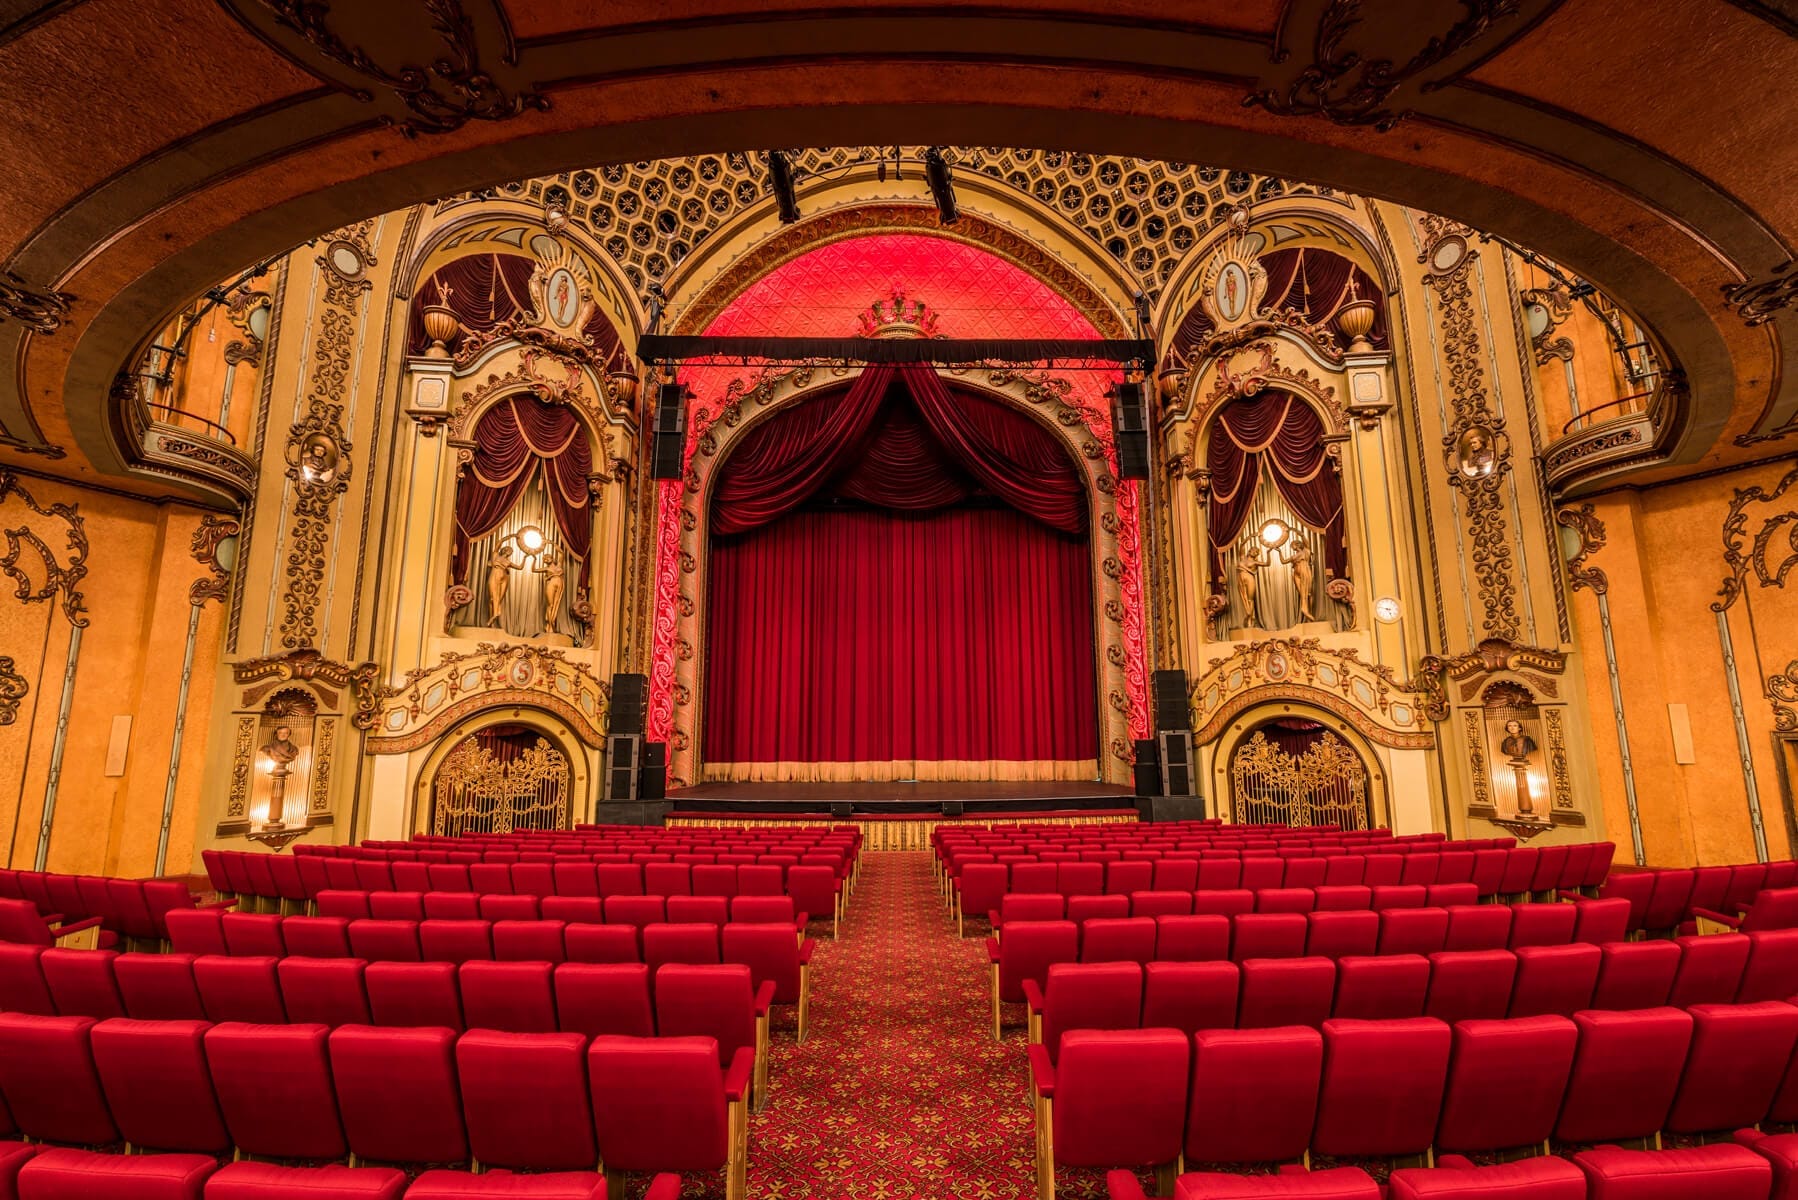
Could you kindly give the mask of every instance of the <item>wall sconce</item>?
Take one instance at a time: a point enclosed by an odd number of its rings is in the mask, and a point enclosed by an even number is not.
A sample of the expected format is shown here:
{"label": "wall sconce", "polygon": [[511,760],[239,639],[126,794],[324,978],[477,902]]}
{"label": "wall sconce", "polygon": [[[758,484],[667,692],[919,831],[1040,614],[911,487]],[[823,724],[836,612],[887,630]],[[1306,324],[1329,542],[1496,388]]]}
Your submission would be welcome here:
{"label": "wall sconce", "polygon": [[1285,543],[1289,537],[1291,532],[1289,527],[1281,520],[1277,518],[1270,518],[1262,526],[1259,532],[1259,538],[1262,544],[1269,549],[1276,549]]}
{"label": "wall sconce", "polygon": [[546,544],[546,540],[542,531],[533,525],[527,525],[518,532],[519,543],[528,555],[534,555],[541,552]]}

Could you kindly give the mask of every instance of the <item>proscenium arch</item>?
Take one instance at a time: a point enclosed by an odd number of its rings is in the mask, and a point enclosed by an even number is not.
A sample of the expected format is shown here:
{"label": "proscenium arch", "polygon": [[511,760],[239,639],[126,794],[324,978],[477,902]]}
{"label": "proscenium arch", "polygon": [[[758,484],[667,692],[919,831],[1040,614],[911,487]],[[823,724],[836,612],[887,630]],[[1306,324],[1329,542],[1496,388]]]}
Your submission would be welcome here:
{"label": "proscenium arch", "polygon": [[1231,779],[1231,763],[1239,748],[1252,737],[1258,727],[1280,717],[1298,717],[1316,722],[1349,745],[1360,758],[1368,773],[1370,821],[1373,827],[1392,828],[1390,766],[1377,745],[1343,716],[1294,695],[1265,701],[1245,709],[1222,730],[1214,744],[1210,772],[1213,795],[1219,798],[1217,815],[1228,824],[1236,823]]}
{"label": "proscenium arch", "polygon": [[408,791],[409,810],[403,827],[414,833],[430,833],[434,783],[443,762],[457,745],[477,732],[500,725],[522,725],[541,733],[568,761],[570,770],[569,813],[570,826],[588,819],[594,810],[596,765],[589,761],[590,750],[584,739],[559,715],[535,705],[505,704],[484,708],[463,718],[445,730],[419,764]]}
{"label": "proscenium arch", "polygon": [[[827,380],[786,383],[735,421],[717,421],[705,436],[717,435],[708,447],[703,441],[688,468],[689,488],[682,495],[681,574],[679,584],[683,615],[680,619],[675,673],[676,689],[687,697],[675,704],[675,740],[670,749],[670,778],[698,784],[703,772],[703,699],[708,667],[709,515],[711,494],[731,452],[749,430],[795,406],[851,385],[861,371],[839,368]],[[1031,383],[1017,378],[1001,383],[970,378],[988,369],[978,368],[961,373],[945,372],[950,383],[1022,412],[1052,432],[1087,484],[1094,619],[1094,651],[1099,773],[1106,781],[1121,782],[1128,777],[1129,761],[1118,756],[1129,744],[1128,686],[1119,660],[1126,654],[1122,624],[1110,618],[1108,601],[1115,603],[1121,586],[1107,571],[1107,559],[1115,559],[1118,524],[1115,485],[1103,447],[1077,417],[1069,424],[1060,419],[1062,406],[1054,413],[1044,412],[1047,400],[1030,400]]]}
{"label": "proscenium arch", "polygon": [[[767,145],[917,142],[1046,146],[1157,159],[1206,160],[1425,206],[1540,249],[1604,287],[1659,332],[1690,379],[1698,412],[1674,459],[1694,463],[1727,434],[1744,434],[1778,400],[1781,372],[1798,366],[1771,326],[1746,329],[1715,300],[1720,288],[1790,256],[1782,238],[1739,201],[1704,179],[1641,152],[1611,179],[1573,139],[1559,158],[1525,145],[1481,140],[1462,127],[1413,122],[1386,136],[1241,108],[1242,91],[1189,68],[1181,74],[1127,59],[1134,44],[1095,62],[1091,38],[1115,29],[1037,16],[1009,24],[1083,61],[1077,106],[1065,72],[1034,63],[971,59],[955,20],[851,51],[823,19],[788,20],[782,40],[816,49],[780,71],[728,60],[752,51],[753,37],[709,63],[667,61],[652,74],[560,88],[553,108],[501,125],[473,122],[456,133],[407,141],[367,122],[368,109],[328,91],[292,110],[316,113],[308,170],[260,128],[207,175],[200,154],[163,180],[128,172],[46,220],[16,243],[6,262],[23,277],[79,296],[76,326],[48,338],[0,326],[0,358],[19,352],[18,371],[0,371],[0,402],[9,426],[31,423],[20,404],[29,395],[46,439],[78,446],[101,472],[119,474],[127,467],[105,432],[105,398],[114,373],[172,295],[192,295],[248,262],[280,252],[301,237],[448,193],[571,167]],[[1216,60],[1221,45],[1187,45],[1216,35],[1197,29],[1142,39],[1156,56],[1186,48],[1192,63]],[[938,44],[959,63],[952,71],[918,53]],[[1535,196],[1519,196],[1505,183],[1526,176],[1539,181]]]}

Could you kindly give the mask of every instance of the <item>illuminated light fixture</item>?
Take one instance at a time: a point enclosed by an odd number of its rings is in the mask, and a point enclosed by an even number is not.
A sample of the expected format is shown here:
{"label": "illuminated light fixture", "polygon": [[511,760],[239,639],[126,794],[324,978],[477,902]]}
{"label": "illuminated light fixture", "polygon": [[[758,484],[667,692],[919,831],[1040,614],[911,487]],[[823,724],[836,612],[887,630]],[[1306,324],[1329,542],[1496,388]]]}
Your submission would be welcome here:
{"label": "illuminated light fixture", "polygon": [[771,150],[766,155],[771,191],[776,200],[779,219],[783,224],[790,224],[801,220],[797,202],[795,178],[790,158],[785,151]]}
{"label": "illuminated light fixture", "polygon": [[952,182],[951,170],[939,147],[932,146],[926,149],[923,155],[927,185],[939,212],[940,223],[944,225],[955,224],[959,217]]}
{"label": "illuminated light fixture", "polygon": [[528,554],[536,554],[544,548],[545,540],[543,532],[535,526],[525,526],[520,530],[518,535],[520,543]]}
{"label": "illuminated light fixture", "polygon": [[1290,529],[1284,522],[1277,518],[1271,518],[1262,525],[1258,535],[1263,545],[1271,549],[1279,547],[1286,541],[1290,534]]}

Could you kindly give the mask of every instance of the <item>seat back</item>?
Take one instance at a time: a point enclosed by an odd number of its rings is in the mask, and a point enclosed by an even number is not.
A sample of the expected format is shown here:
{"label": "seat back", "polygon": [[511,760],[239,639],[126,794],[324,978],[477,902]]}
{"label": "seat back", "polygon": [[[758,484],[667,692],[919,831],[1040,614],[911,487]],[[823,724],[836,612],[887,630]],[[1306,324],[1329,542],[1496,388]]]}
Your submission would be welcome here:
{"label": "seat back", "polygon": [[1565,945],[1572,940],[1577,917],[1576,906],[1569,904],[1544,903],[1519,905],[1513,908],[1510,947]]}
{"label": "seat back", "polygon": [[1669,868],[1656,871],[1643,919],[1643,927],[1651,931],[1662,931],[1674,928],[1684,919],[1697,874],[1693,868]]}
{"label": "seat back", "polygon": [[315,1023],[335,1027],[344,1025],[372,1023],[364,982],[365,961],[357,958],[320,959],[289,956],[277,961],[277,976],[288,1019],[297,1023]]}
{"label": "seat back", "polygon": [[0,941],[0,1011],[56,1016],[58,1010],[42,967],[42,956],[49,951],[45,946]]}
{"label": "seat back", "polygon": [[1689,1010],[1694,1024],[1692,1044],[1665,1128],[1677,1133],[1692,1134],[1727,1131],[1759,1123],[1764,1118],[1781,1083],[1798,1039],[1798,1007],[1778,1001],[1729,1005],[1698,1005]]}
{"label": "seat back", "polygon": [[1798,888],[1766,889],[1757,893],[1741,925],[1741,931],[1748,933],[1773,930],[1784,930],[1798,926]]}
{"label": "seat back", "polygon": [[358,1024],[334,1030],[327,1041],[336,1098],[351,1152],[365,1162],[458,1165],[469,1157],[454,1060],[455,1033],[445,1028],[381,1029]]}
{"label": "seat back", "polygon": [[729,920],[732,908],[743,900],[753,901],[770,899],[766,897],[740,897],[678,895],[665,898],[664,915],[668,924],[706,924],[719,927]]}
{"label": "seat back", "polygon": [[371,891],[368,896],[368,917],[379,920],[394,920],[421,921],[427,916],[425,895],[470,895],[474,893],[427,893],[415,891],[391,892]]}
{"label": "seat back", "polygon": [[154,1151],[220,1154],[230,1150],[231,1137],[217,1102],[204,1045],[206,1021],[144,1021],[116,1019],[102,1022],[91,1030],[92,1054],[107,1102],[122,1137],[134,1147]]}
{"label": "seat back", "polygon": [[1056,1061],[1064,1033],[1080,1029],[1121,1030],[1139,1028],[1142,1010],[1143,968],[1135,962],[1110,961],[1098,963],[1052,964],[1048,969],[1042,1012],[1041,1039],[1052,1061]]}
{"label": "seat back", "polygon": [[18,1129],[33,1140],[80,1145],[108,1145],[120,1137],[106,1102],[91,1052],[90,1032],[97,1022],[89,1017],[8,1013],[0,1013],[0,1091]]}
{"label": "seat back", "polygon": [[635,963],[641,960],[637,927],[629,925],[594,924],[568,924],[564,929],[564,941],[566,961],[574,963]]}
{"label": "seat back", "polygon": [[1312,1144],[1313,1152],[1338,1157],[1395,1157],[1422,1154],[1432,1142],[1443,1095],[1452,1040],[1448,1024],[1426,1017],[1399,1021],[1329,1020],[1323,1026],[1325,1049],[1323,1077]]}
{"label": "seat back", "polygon": [[1600,946],[1601,958],[1598,976],[1590,1007],[1595,1009],[1621,1011],[1666,1006],[1681,959],[1681,948],[1677,943],[1657,940],[1640,942],[1612,941]]}
{"label": "seat back", "polygon": [[195,981],[193,971],[194,956],[172,953],[164,955],[128,953],[119,955],[114,962],[114,978],[129,1017],[144,1020],[204,1020],[205,1012]]}
{"label": "seat back", "polygon": [[564,922],[552,919],[519,920],[503,919],[494,921],[492,927],[493,958],[504,961],[562,962],[565,957]]}
{"label": "seat back", "polygon": [[1682,952],[1668,1000],[1670,1006],[1685,1008],[1706,1003],[1731,1003],[1738,994],[1752,944],[1745,934],[1718,934],[1681,937],[1675,940]]}
{"label": "seat back", "polygon": [[1191,1061],[1185,1036],[1168,1028],[1116,1031],[1076,1030],[1063,1037],[1056,1069],[1053,1120],[1054,1151],[1058,1160],[1074,1166],[1142,1167],[1172,1162],[1180,1157]]}
{"label": "seat back", "polygon": [[791,925],[786,923],[731,922],[723,927],[721,942],[724,962],[748,965],[756,988],[771,982],[774,986],[773,1003],[792,1004],[799,1002],[802,956],[810,953],[810,941],[803,949],[797,942]]}
{"label": "seat back", "polygon": [[[575,1033],[526,1034],[474,1029],[456,1040],[455,1055],[470,1151],[482,1164],[518,1170],[591,1170],[599,1160],[589,1099],[586,1057],[587,1038]],[[607,1166],[623,1167],[607,1158]]]}
{"label": "seat back", "polygon": [[317,917],[296,916],[284,918],[283,939],[289,956],[324,957],[350,957],[348,933],[349,920],[341,917]]}
{"label": "seat back", "polygon": [[1336,988],[1331,1015],[1337,1018],[1372,1020],[1414,1018],[1424,1015],[1430,976],[1430,965],[1427,958],[1412,953],[1380,956],[1353,956],[1336,959]]}
{"label": "seat back", "polygon": [[343,1157],[347,1151],[332,1085],[326,1047],[329,1030],[323,1025],[276,1025],[229,1023],[215,1025],[204,1034],[206,1056],[220,1108],[235,1145],[247,1155],[282,1159],[329,1160]]}
{"label": "seat back", "polygon": [[1431,976],[1425,1014],[1450,1023],[1466,1019],[1500,1019],[1507,1015],[1517,964],[1516,955],[1504,950],[1448,951],[1430,955]]}
{"label": "seat back", "polygon": [[418,933],[421,958],[426,961],[460,963],[471,960],[484,960],[493,958],[491,922],[478,919],[427,919],[419,922]]}
{"label": "seat back", "polygon": [[1156,916],[1156,959],[1163,961],[1200,962],[1229,959],[1230,919],[1222,915],[1210,914],[1179,915]]}
{"label": "seat back", "polygon": [[[641,932],[643,959],[652,973],[664,963],[714,964],[721,961],[718,926],[709,924],[685,924],[653,923],[644,927]],[[786,929],[789,944],[794,939],[789,925]]]}
{"label": "seat back", "polygon": [[77,950],[50,948],[43,951],[39,963],[57,1013],[64,1015],[83,1015],[102,1020],[125,1016],[123,1001],[116,987],[113,968],[116,953],[109,950]]}
{"label": "seat back", "polygon": [[712,1039],[701,1036],[667,1036],[656,1038],[596,1036],[587,1050],[587,1064],[592,1083],[594,1128],[598,1150],[608,1169],[622,1171],[712,1171],[728,1161],[730,1135],[720,1054]]}
{"label": "seat back", "polygon": [[237,1022],[275,1025],[284,1024],[287,1020],[276,970],[277,959],[269,956],[239,957],[204,955],[193,960],[193,975],[207,1019],[214,1022]]}
{"label": "seat back", "polygon": [[1784,1000],[1798,993],[1798,928],[1759,931],[1746,934],[1750,944],[1748,958],[1735,999],[1737,1003],[1749,1003],[1766,1000]]}
{"label": "seat back", "polygon": [[1511,906],[1495,904],[1448,905],[1448,925],[1443,948],[1450,951],[1469,950],[1501,950],[1508,948],[1512,919]]}
{"label": "seat back", "polygon": [[1677,1008],[1659,1008],[1625,1012],[1585,1011],[1572,1018],[1579,1032],[1576,1052],[1554,1137],[1558,1144],[1577,1145],[1650,1137],[1663,1127],[1683,1073],[1695,1025],[1690,1014]]}
{"label": "seat back", "polygon": [[1306,914],[1278,913],[1269,914],[1247,913],[1232,917],[1231,958],[1240,963],[1253,958],[1295,958],[1304,955],[1308,927]]}
{"label": "seat back", "polygon": [[350,921],[348,935],[352,953],[371,962],[417,962],[421,960],[416,921],[363,919]]}
{"label": "seat back", "polygon": [[1188,1163],[1251,1164],[1292,1162],[1301,1158],[1309,1145],[1316,1115],[1323,1063],[1323,1038],[1317,1029],[1286,1027],[1244,1030],[1216,1029],[1199,1031],[1192,1036],[1191,1092],[1183,1150]]}
{"label": "seat back", "polygon": [[1330,1015],[1335,989],[1335,961],[1326,958],[1303,957],[1286,959],[1251,959],[1243,963],[1237,1024],[1239,1028],[1257,1028],[1289,1025],[1320,1026]]}
{"label": "seat back", "polygon": [[1450,1068],[1435,1140],[1438,1152],[1478,1153],[1541,1145],[1553,1132],[1572,1068],[1579,1030],[1569,1018],[1549,1015],[1497,1021],[1469,1020],[1454,1025]]}
{"label": "seat back", "polygon": [[1376,953],[1381,931],[1381,915],[1370,909],[1319,911],[1309,914],[1307,931],[1306,954],[1334,958],[1356,955],[1372,955]]}
{"label": "seat back", "polygon": [[1627,939],[1630,908],[1626,900],[1614,897],[1607,899],[1580,900],[1573,905],[1576,915],[1572,941],[1599,944],[1622,942]]}
{"label": "seat back", "polygon": [[468,1028],[499,1030],[521,1033],[547,1033],[559,1030],[552,982],[553,964],[543,961],[492,961],[474,960],[460,964],[457,975],[464,1022]]}
{"label": "seat back", "polygon": [[556,967],[553,979],[557,1016],[560,1030],[591,1036],[614,1035],[641,1037],[655,1036],[654,1013],[651,999],[649,967],[639,963],[596,963],[570,962]]}
{"label": "seat back", "polygon": [[1032,979],[1040,986],[1045,982],[1047,966],[1055,962],[1073,962],[1078,960],[1079,928],[1071,921],[1043,921],[1008,925],[999,946],[999,978],[1000,1000],[1010,1003],[1021,1003],[1023,999],[1022,984],[1025,979]]}
{"label": "seat back", "polygon": [[720,1066],[726,1066],[739,1048],[754,1049],[756,1042],[755,988],[750,967],[733,963],[717,965],[670,964],[660,968],[653,977],[658,1033],[666,1037],[705,1036],[717,1042]]}
{"label": "seat back", "polygon": [[364,980],[372,1024],[402,1027],[439,1026],[460,1030],[464,1027],[457,977],[458,965],[449,963],[371,962],[365,969]]}
{"label": "seat back", "polygon": [[1140,964],[1152,960],[1156,954],[1156,924],[1150,917],[1128,917],[1124,918],[1088,920],[1081,925],[1081,962],[1088,963],[1129,962]]}
{"label": "seat back", "polygon": [[164,918],[173,952],[197,955],[208,954],[224,954],[228,952],[222,929],[222,915],[218,910],[202,909],[185,909],[169,911]]}
{"label": "seat back", "polygon": [[1172,1028],[1189,1034],[1201,1029],[1234,1029],[1238,1008],[1241,967],[1229,961],[1157,961],[1144,964],[1141,1021],[1143,1028]]}
{"label": "seat back", "polygon": [[1511,1017],[1529,1017],[1546,1014],[1567,1016],[1591,1006],[1603,956],[1599,946],[1583,943],[1566,945],[1522,947],[1516,951],[1517,967],[1509,1011]]}
{"label": "seat back", "polygon": [[1449,917],[1446,909],[1418,907],[1389,909],[1379,913],[1380,926],[1379,953],[1428,955],[1445,949]]}

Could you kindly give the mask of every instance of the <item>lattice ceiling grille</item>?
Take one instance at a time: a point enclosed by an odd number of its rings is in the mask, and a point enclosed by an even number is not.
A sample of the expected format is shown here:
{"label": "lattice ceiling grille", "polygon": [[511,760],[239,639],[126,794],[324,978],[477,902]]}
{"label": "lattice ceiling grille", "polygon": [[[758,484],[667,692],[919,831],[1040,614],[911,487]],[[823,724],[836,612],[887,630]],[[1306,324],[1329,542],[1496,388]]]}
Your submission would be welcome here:
{"label": "lattice ceiling grille", "polygon": [[[1331,189],[1216,167],[1054,151],[969,147],[946,152],[958,173],[977,171],[1005,183],[1084,230],[1103,250],[1127,265],[1154,299],[1181,259],[1230,205],[1292,194],[1337,196]],[[508,184],[497,191],[539,202],[550,196],[560,201],[571,220],[591,232],[640,290],[650,280],[664,280],[683,258],[732,217],[767,197],[766,171],[759,157],[735,153],[619,164]],[[860,147],[804,150],[795,155],[801,210],[806,207],[807,177],[847,165],[863,153]],[[920,147],[905,147],[906,175],[917,180],[920,198],[925,197]],[[465,194],[440,201],[439,211],[478,198]]]}

